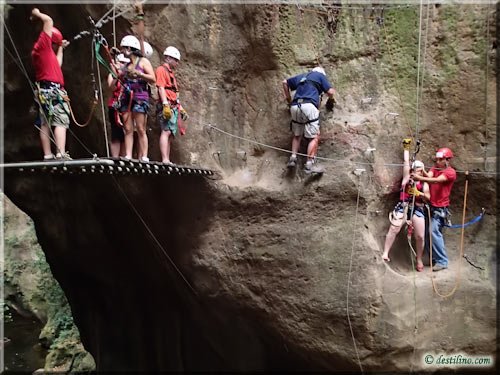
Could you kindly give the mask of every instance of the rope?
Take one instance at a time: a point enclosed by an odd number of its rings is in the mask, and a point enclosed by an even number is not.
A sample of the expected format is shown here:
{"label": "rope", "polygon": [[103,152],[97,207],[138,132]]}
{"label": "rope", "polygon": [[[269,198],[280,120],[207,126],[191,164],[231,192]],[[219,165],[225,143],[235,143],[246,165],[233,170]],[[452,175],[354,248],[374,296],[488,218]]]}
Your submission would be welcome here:
{"label": "rope", "polygon": [[487,161],[488,141],[489,135],[488,122],[487,124],[488,116],[488,86],[489,66],[488,62],[489,30],[489,21],[490,17],[489,16],[490,6],[486,6],[486,30],[485,53],[485,94],[484,109],[485,113],[484,120],[485,127],[484,136],[485,140],[484,157],[484,168],[486,171],[487,164],[486,159]]}
{"label": "rope", "polygon": [[350,259],[348,275],[347,287],[346,304],[346,312],[353,343],[361,373],[362,374],[364,373],[362,365],[360,359],[353,331],[349,313],[349,303],[350,287],[350,283],[352,268],[354,248],[356,237],[357,220],[359,208],[360,193],[361,185],[360,181],[361,179],[361,173],[358,180],[358,188],[356,204],[356,209],[353,227],[352,242],[351,252]]}
{"label": "rope", "polygon": [[103,125],[105,138],[106,150],[108,159],[110,157],[109,140],[108,142],[107,126],[106,121],[104,104],[103,97],[102,85],[100,71],[97,59],[96,62],[98,77],[98,81],[100,96],[101,105],[102,113]]}
{"label": "rope", "polygon": [[419,114],[419,99],[420,77],[420,66],[421,46],[422,24],[422,8],[423,0],[420,0],[419,23],[418,46],[417,69],[417,75],[416,98],[416,122],[415,120],[416,128],[416,134],[418,134]]}
{"label": "rope", "polygon": [[113,45],[116,49],[116,21],[115,23],[116,17],[116,0],[113,0],[113,21],[112,25],[113,39]]}
{"label": "rope", "polygon": [[[207,122],[204,126],[231,137],[253,144],[263,147],[286,153],[290,154],[293,153],[289,150],[281,148],[246,138],[230,133],[219,128]],[[348,160],[336,159],[326,157],[316,156],[316,159],[331,162],[335,162],[347,164],[356,165],[375,166],[375,163],[365,162],[361,162]],[[478,172],[467,172],[471,174],[490,175],[496,175],[499,173],[493,172],[482,172],[476,171]],[[383,166],[390,167],[400,167],[404,165],[401,163],[384,163]],[[298,151],[297,155],[307,157],[307,154],[299,153]],[[456,170],[457,173],[463,173],[466,171]]]}
{"label": "rope", "polygon": [[167,259],[174,269],[194,295],[197,296],[197,292],[189,282],[163,247],[157,238],[151,230],[145,221],[131,201],[129,199],[127,195],[122,188],[114,176],[112,176],[115,183],[121,193],[133,211],[139,219],[160,250],[161,250]]}
{"label": "rope", "polygon": [[[463,251],[464,239],[465,228],[463,225],[462,227],[460,243],[460,256],[458,259],[458,267],[456,280],[453,289],[448,293],[443,295],[439,292],[435,282],[434,277],[431,276],[432,284],[434,292],[439,296],[443,298],[447,298],[453,295],[457,289],[460,284],[461,278],[461,259],[464,255]],[[467,172],[466,175],[464,197],[463,205],[462,226],[465,222],[466,206],[467,201],[468,187],[468,183]],[[432,235],[431,230],[429,230],[430,244],[430,271],[432,275],[433,264],[432,263]],[[428,213],[430,218],[430,211],[428,207]],[[431,223],[431,221],[428,222]]]}

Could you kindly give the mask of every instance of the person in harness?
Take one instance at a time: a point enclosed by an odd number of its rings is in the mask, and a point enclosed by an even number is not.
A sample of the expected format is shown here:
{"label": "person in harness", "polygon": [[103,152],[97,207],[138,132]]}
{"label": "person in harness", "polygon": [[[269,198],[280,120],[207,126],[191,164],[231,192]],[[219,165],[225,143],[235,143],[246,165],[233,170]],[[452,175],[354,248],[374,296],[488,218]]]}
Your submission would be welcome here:
{"label": "person in harness", "polygon": [[[431,213],[432,217],[430,225],[432,236],[432,253],[433,271],[439,271],[448,268],[448,258],[446,250],[442,231],[447,221],[450,214],[448,209],[450,202],[450,196],[453,185],[456,179],[456,170],[450,166],[450,160],[454,157],[450,148],[439,148],[435,156],[435,165],[431,168],[429,172],[422,175],[411,175],[414,180],[429,183],[431,198],[430,196]],[[428,247],[428,242],[425,247]]]}
{"label": "person in harness", "polygon": [[148,59],[142,56],[140,44],[139,40],[133,35],[127,35],[121,41],[120,45],[123,55],[131,61],[124,65],[120,71],[120,79],[123,83],[123,88],[120,94],[120,106],[119,111],[122,115],[125,132],[125,158],[131,159],[132,157],[134,138],[133,134],[135,122],[138,135],[139,151],[138,159],[148,163],[148,140],[146,130],[146,117],[149,107],[149,98],[148,83],[155,83],[155,75],[151,64]]}
{"label": "person in harness", "polygon": [[[120,95],[122,91],[122,85],[119,79],[115,78],[110,72],[107,78],[108,88],[113,92],[108,100],[108,114],[111,131],[111,141],[110,148],[112,157],[126,156],[124,142],[125,137],[124,130],[124,126],[118,110],[120,106]],[[125,64],[129,63],[130,59],[126,58],[123,54],[119,53],[114,56],[112,67],[116,76],[118,76],[119,72]]]}
{"label": "person in harness", "polygon": [[[35,125],[40,130],[40,138],[45,160],[55,159],[71,159],[66,149],[66,134],[70,121],[69,115],[70,111],[67,100],[67,93],[64,87],[64,79],[61,67],[63,62],[63,49],[69,45],[68,41],[64,39],[61,32],[53,26],[53,21],[51,17],[41,12],[38,8],[33,8],[31,14],[30,20],[42,20],[43,28],[32,50],[31,55],[36,78],[36,100],[39,106],[39,110]],[[52,153],[50,135],[52,131],[53,126],[56,149],[56,155]],[[53,48],[54,44],[58,50],[56,54]]]}
{"label": "person in harness", "polygon": [[423,161],[415,160],[410,167],[409,158],[410,160],[409,151],[411,143],[411,139],[403,139],[403,155],[404,159],[403,168],[403,178],[401,183],[400,196],[400,200],[388,217],[391,224],[387,233],[382,257],[384,261],[390,262],[389,253],[397,235],[400,231],[405,220],[408,226],[409,238],[413,232],[416,242],[416,270],[422,273],[424,266],[422,259],[424,250],[425,226],[425,216],[424,205],[430,198],[430,192],[428,184],[420,182],[414,183],[411,178],[411,174],[422,176],[425,170]]}
{"label": "person in harness", "polygon": [[[287,166],[291,168],[296,166],[297,160],[297,155],[303,135],[309,141],[307,149],[307,159],[304,170],[308,174],[312,172],[320,173],[324,170],[318,166],[313,166],[317,152],[320,134],[319,115],[319,110],[321,103],[321,97],[323,93],[327,93],[328,98],[326,106],[328,110],[333,110],[335,90],[328,81],[325,71],[322,67],[315,67],[312,71],[291,77],[283,81],[283,88],[287,102],[290,104],[291,124],[291,129],[293,133],[292,146],[292,154],[288,162]],[[292,101],[290,91],[296,91]]]}
{"label": "person in harness", "polygon": [[161,129],[160,142],[159,140],[162,163],[171,164],[170,156],[172,137],[176,136],[178,131],[182,135],[186,132],[179,122],[179,117],[185,122],[188,117],[187,113],[180,103],[178,96],[179,89],[177,83],[174,72],[180,61],[181,56],[179,50],[172,46],[168,46],[164,52],[164,63],[156,68],[156,84],[158,91],[159,102],[157,106],[157,114]]}

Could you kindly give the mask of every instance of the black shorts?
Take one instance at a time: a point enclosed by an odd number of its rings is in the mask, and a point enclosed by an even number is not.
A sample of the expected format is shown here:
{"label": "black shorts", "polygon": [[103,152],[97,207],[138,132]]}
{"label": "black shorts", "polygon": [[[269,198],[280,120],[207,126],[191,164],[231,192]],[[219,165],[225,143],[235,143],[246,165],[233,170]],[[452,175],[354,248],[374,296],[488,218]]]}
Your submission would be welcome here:
{"label": "black shorts", "polygon": [[109,120],[111,127],[111,139],[112,141],[116,141],[123,142],[124,140],[124,131],[123,127],[119,126],[116,121],[116,110],[112,107],[108,107],[108,112]]}

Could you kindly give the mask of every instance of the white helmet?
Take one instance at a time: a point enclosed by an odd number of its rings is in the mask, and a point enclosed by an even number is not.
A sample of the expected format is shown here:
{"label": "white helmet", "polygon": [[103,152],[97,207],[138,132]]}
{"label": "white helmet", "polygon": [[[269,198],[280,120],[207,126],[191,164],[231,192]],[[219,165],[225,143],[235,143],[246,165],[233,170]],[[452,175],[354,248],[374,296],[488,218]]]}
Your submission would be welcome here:
{"label": "white helmet", "polygon": [[181,55],[178,49],[172,46],[170,46],[166,48],[163,54],[165,55],[163,56],[169,56],[174,58],[178,60],[180,60]]}
{"label": "white helmet", "polygon": [[315,67],[312,71],[321,73],[322,74],[326,76],[326,72],[325,72],[324,68],[323,68],[319,66],[317,67]]}
{"label": "white helmet", "polygon": [[118,62],[123,63],[129,63],[130,61],[130,59],[126,57],[121,53],[119,54],[118,54],[116,58]]}
{"label": "white helmet", "polygon": [[144,41],[143,43],[144,45],[144,53],[145,57],[149,59],[153,54],[153,49],[151,45],[147,42]]}
{"label": "white helmet", "polygon": [[412,164],[411,168],[415,170],[415,169],[422,168],[422,169],[424,168],[424,164],[423,162],[419,160],[415,160]]}
{"label": "white helmet", "polygon": [[140,50],[140,43],[138,39],[135,36],[131,35],[127,35],[121,40],[120,45],[122,47],[129,47],[133,48],[137,50]]}

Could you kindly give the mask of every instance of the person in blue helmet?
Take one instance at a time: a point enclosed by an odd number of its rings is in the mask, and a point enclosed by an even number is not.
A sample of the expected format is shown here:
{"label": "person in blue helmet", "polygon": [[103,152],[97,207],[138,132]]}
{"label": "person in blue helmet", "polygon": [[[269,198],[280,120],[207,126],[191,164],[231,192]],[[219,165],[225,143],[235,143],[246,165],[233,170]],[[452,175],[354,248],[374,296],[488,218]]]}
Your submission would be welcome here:
{"label": "person in blue helmet", "polygon": [[[291,129],[293,133],[292,146],[292,154],[288,162],[288,167],[295,167],[297,162],[297,154],[303,136],[308,140],[307,155],[307,160],[304,169],[306,175],[313,172],[318,173],[324,172],[321,167],[314,165],[318,147],[320,133],[319,114],[322,94],[326,93],[328,97],[326,108],[329,110],[333,110],[335,91],[328,80],[324,69],[318,66],[307,73],[303,73],[289,78],[283,81],[283,88],[286,100],[290,104],[291,124]],[[292,101],[291,91],[295,91]]]}

